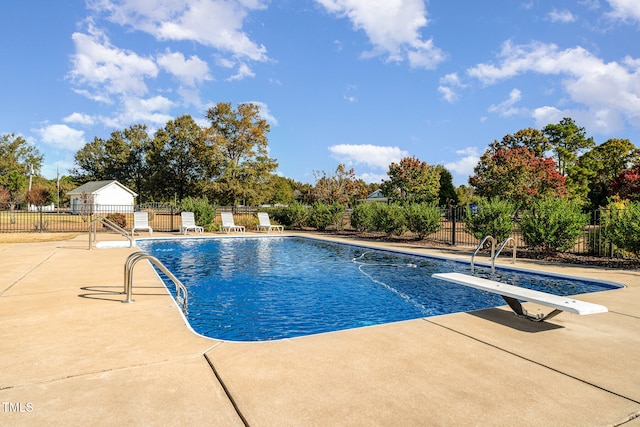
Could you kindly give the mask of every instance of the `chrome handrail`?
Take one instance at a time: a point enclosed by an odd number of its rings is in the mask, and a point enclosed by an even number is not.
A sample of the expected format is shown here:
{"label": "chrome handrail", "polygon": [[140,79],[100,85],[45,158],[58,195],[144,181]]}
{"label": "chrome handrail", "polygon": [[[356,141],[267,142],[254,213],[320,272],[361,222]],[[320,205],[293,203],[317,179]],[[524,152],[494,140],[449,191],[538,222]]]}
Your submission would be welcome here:
{"label": "chrome handrail", "polygon": [[480,242],[474,251],[471,257],[471,270],[473,273],[474,267],[474,260],[475,256],[480,249],[481,249],[485,242],[489,239],[491,240],[491,258],[495,257],[494,256],[495,251],[496,239],[490,235],[486,235]]}
{"label": "chrome handrail", "polygon": [[514,238],[510,237],[503,242],[501,244],[492,258],[492,271],[495,271],[495,261],[504,247],[506,247],[507,243],[510,241],[514,242],[513,243],[512,252],[512,263],[515,264],[516,262],[516,243]]}
{"label": "chrome handrail", "polygon": [[186,288],[176,276],[172,273],[155,257],[144,253],[144,252],[139,251],[131,254],[127,257],[124,268],[124,290],[123,294],[126,294],[126,299],[121,302],[126,303],[130,303],[135,301],[132,299],[133,275],[133,270],[137,262],[145,259],[150,261],[164,273],[176,286],[176,301],[186,315],[188,311],[188,292]]}
{"label": "chrome handrail", "polygon": [[[100,222],[112,230],[126,237],[129,241],[129,248],[133,247],[133,236],[129,234],[129,232],[108,219],[104,217],[97,217],[89,222],[89,250],[93,249],[92,248],[92,241],[95,242],[97,233],[97,223]],[[92,237],[92,230],[93,232],[93,240]]]}

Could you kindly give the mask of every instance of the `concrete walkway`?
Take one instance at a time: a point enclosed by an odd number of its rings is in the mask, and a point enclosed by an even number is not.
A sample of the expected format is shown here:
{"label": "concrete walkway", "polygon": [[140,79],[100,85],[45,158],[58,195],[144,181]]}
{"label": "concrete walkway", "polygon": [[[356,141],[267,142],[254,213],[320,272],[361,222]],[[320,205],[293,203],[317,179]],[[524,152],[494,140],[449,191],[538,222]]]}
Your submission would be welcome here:
{"label": "concrete walkway", "polygon": [[[338,425],[420,426],[483,425],[573,426],[640,425],[640,273],[517,261],[520,266],[620,282],[628,288],[579,296],[581,300],[607,305],[609,313],[585,316],[564,313],[543,324],[519,319],[505,308],[455,314],[285,340],[259,343],[234,343],[208,339],[192,333],[172,299],[149,265],[142,263],[135,269],[134,304],[121,304],[124,260],[136,249],[88,249],[86,235],[69,241],[2,245],[0,253],[0,425],[93,425],[333,426]],[[98,239],[115,240],[114,234],[103,234]],[[438,253],[421,248],[412,248],[417,253]]]}

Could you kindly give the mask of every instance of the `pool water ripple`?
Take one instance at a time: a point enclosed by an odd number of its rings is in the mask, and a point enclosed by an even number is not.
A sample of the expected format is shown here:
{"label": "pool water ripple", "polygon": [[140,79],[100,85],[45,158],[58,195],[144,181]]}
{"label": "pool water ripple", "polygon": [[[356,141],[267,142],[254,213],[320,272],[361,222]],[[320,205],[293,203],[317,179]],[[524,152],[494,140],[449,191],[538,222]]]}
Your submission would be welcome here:
{"label": "pool water ripple", "polygon": [[[141,249],[157,258],[184,283],[189,293],[189,322],[196,332],[214,338],[238,341],[255,341],[279,339],[464,311],[469,311],[505,305],[500,296],[431,278],[432,273],[457,271],[470,274],[470,264],[297,237],[250,237],[239,238],[141,240],[137,242]],[[547,275],[523,274],[477,267],[475,275],[560,295],[569,295],[612,289],[612,285],[558,278]]]}

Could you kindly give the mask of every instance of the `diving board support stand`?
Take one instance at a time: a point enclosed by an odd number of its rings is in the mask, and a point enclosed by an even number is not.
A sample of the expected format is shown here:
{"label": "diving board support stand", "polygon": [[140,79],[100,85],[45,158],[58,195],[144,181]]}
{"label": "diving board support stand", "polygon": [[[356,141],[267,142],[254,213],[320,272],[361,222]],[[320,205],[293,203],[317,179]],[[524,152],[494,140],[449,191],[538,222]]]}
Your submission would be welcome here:
{"label": "diving board support stand", "polygon": [[[507,303],[517,316],[533,321],[539,322],[550,319],[565,311],[576,314],[582,315],[608,312],[607,307],[592,303],[577,300],[566,297],[511,285],[460,273],[450,272],[452,273],[437,273],[432,275],[432,277],[500,295]],[[520,301],[527,301],[555,309],[547,314],[543,314],[533,315],[528,313],[522,305]]]}

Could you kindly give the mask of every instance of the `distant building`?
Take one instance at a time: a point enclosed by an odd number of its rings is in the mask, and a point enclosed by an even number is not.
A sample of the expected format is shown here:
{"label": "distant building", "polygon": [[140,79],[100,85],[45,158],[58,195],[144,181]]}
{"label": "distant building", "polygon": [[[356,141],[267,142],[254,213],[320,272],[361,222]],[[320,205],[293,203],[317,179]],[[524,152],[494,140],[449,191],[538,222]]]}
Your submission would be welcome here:
{"label": "distant building", "polygon": [[360,202],[381,202],[386,203],[388,202],[388,198],[384,196],[384,195],[380,189],[378,189],[371,193],[365,198],[367,199],[361,199],[357,201]]}
{"label": "distant building", "polygon": [[106,181],[95,181],[89,182],[66,193],[70,198],[71,211],[73,214],[88,213],[102,213],[121,212],[123,213],[134,212],[135,197],[138,195],[134,192],[115,180],[108,180]]}

